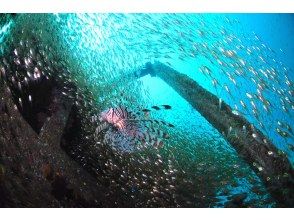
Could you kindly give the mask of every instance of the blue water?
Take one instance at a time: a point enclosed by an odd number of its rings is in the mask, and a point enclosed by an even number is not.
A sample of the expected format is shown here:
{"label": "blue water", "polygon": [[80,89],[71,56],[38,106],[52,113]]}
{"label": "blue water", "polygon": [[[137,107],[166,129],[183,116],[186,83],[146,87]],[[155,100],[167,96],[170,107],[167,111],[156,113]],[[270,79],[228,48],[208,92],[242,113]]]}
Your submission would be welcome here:
{"label": "blue water", "polygon": [[[57,22],[60,26],[67,53],[76,60],[85,60],[85,62],[79,62],[79,67],[85,70],[78,73],[96,93],[100,100],[104,99],[98,89],[112,86],[120,91],[122,82],[133,83],[141,92],[140,97],[136,98],[139,103],[144,99],[148,103],[150,98],[155,103],[161,101],[164,85],[150,86],[147,92],[135,80],[129,77],[129,73],[148,62],[158,60],[169,65],[180,72],[186,74],[207,89],[234,107],[258,128],[264,132],[279,149],[286,153],[293,164],[294,156],[291,146],[293,142],[293,135],[288,138],[281,137],[276,131],[278,120],[293,126],[293,96],[288,92],[294,89],[285,85],[286,77],[292,82],[293,78],[293,44],[291,40],[294,31],[293,24],[293,15],[289,14],[158,14],[112,14],[82,15],[57,15]],[[271,103],[270,113],[264,112],[262,103],[257,101],[258,119],[252,115],[252,107],[246,93],[255,94],[259,86],[249,78],[258,78],[247,70],[249,66],[260,74],[266,85],[285,90],[285,94],[278,94],[271,88],[263,92],[264,99]],[[232,77],[238,85],[238,87],[225,75],[223,70],[231,74],[236,71],[237,67],[223,67],[219,65],[217,60],[210,51],[219,49],[221,43],[227,50],[236,50],[236,46],[241,46],[245,49],[239,49],[238,54],[242,59],[233,61],[226,57],[220,55],[219,62],[246,62],[246,68],[240,67],[239,69],[244,71],[244,77]],[[272,67],[276,72],[275,79],[268,79],[264,77],[264,72]],[[211,70],[211,79],[200,73],[199,68],[205,65]],[[145,85],[159,83],[159,79],[146,78],[140,81]],[[284,112],[279,98],[285,98],[286,93],[288,95]],[[115,97],[116,91],[104,92],[106,102],[114,99],[108,99],[111,92]],[[232,42],[224,41],[224,38],[231,35],[236,38]],[[213,77],[219,83],[215,89],[211,82]],[[224,85],[228,86],[233,97],[225,91]],[[241,99],[247,105],[246,109],[240,104]],[[247,48],[251,51],[250,55],[245,52]],[[134,89],[131,94],[126,94],[130,96],[136,93]],[[221,30],[225,30],[226,34],[220,34]],[[198,32],[204,32],[201,36]]]}
{"label": "blue water", "polygon": [[[247,200],[267,201],[269,195],[258,195],[252,192],[252,188],[257,185],[264,189],[263,183],[245,162],[240,158],[235,150],[208,121],[172,88],[159,78],[148,76],[137,79],[133,73],[149,62],[159,61],[190,77],[206,89],[223,100],[267,136],[281,152],[286,154],[293,165],[294,161],[294,135],[290,133],[294,128],[294,106],[293,93],[294,47],[292,39],[294,32],[294,19],[292,14],[57,14],[48,16],[44,14],[44,19],[48,19],[46,25],[38,23],[38,16],[24,17],[33,23],[37,33],[54,47],[60,55],[70,63],[71,72],[70,77],[78,84],[79,92],[86,88],[91,91],[94,97],[94,102],[98,109],[103,110],[122,103],[130,108],[145,107],[161,104],[168,104],[173,107],[173,111],[152,113],[152,117],[163,119],[174,124],[177,128],[168,130],[171,137],[167,145],[159,152],[165,154],[171,153],[177,168],[182,169],[186,176],[194,181],[196,189],[202,177],[212,180],[207,184],[213,189],[219,201],[214,207],[223,206],[227,199],[226,190],[231,195],[241,193],[248,193]],[[276,205],[268,201],[254,206],[269,207]],[[288,137],[283,137],[277,131],[277,127],[288,133]],[[43,29],[44,25],[51,31],[48,37]],[[210,74],[201,72],[205,66]],[[249,98],[248,94],[257,95],[253,98]],[[233,52],[231,57],[224,52]],[[253,114],[255,104],[257,115]],[[278,125],[278,121],[282,122],[283,126]],[[217,82],[215,87],[212,81]]]}
{"label": "blue water", "polygon": [[[244,27],[244,30],[249,33],[253,31],[261,37],[261,39],[269,45],[278,53],[277,55],[282,62],[287,66],[293,70],[294,68],[293,58],[294,54],[294,45],[290,40],[294,33],[294,24],[293,26],[294,18],[294,14],[238,14],[236,15],[231,15],[233,16],[240,20],[240,21]],[[293,81],[293,74],[289,74],[292,79]]]}
{"label": "blue water", "polygon": [[[131,105],[146,106],[161,103],[168,103],[174,107],[173,114],[158,113],[157,117],[161,117],[176,125],[177,129],[173,134],[171,145],[184,152],[189,156],[189,160],[201,161],[210,154],[217,155],[218,160],[226,155],[235,155],[236,153],[206,120],[171,88],[158,78],[147,76],[137,80],[131,77],[130,73],[146,63],[158,60],[187,75],[230,105],[265,134],[279,149],[287,155],[292,164],[294,160],[293,145],[293,134],[286,138],[277,133],[276,129],[278,120],[289,125],[293,130],[293,94],[288,93],[292,88],[285,84],[286,79],[293,80],[293,60],[294,52],[291,37],[294,33],[293,24],[293,15],[267,14],[174,14],[103,14],[101,15],[84,15],[60,16],[59,24],[65,24],[63,31],[64,44],[68,46],[69,53],[76,60],[86,60],[81,63],[85,82],[99,98],[96,102],[108,106],[119,103],[118,95],[121,91],[133,101]],[[270,112],[263,110],[263,104],[255,100],[258,112],[257,117],[252,114],[253,107],[245,93],[256,94],[258,87],[258,76],[270,89],[263,92],[263,97],[270,103]],[[230,50],[237,50],[239,59],[233,59],[218,54],[218,58],[213,56],[213,50],[217,53],[220,47]],[[223,71],[231,74],[237,71],[244,71],[240,77],[233,76],[235,83],[226,76]],[[200,67],[207,66],[211,71],[211,78],[200,73]],[[286,93],[289,101],[283,111],[280,99],[285,97]],[[248,186],[247,181],[237,180],[242,182],[242,187],[237,192],[247,191]],[[233,66],[223,67],[219,62],[238,63],[239,67]],[[270,79],[264,74],[267,70],[275,71],[275,77]],[[271,86],[286,91],[283,95],[276,93]],[[259,72],[257,77],[248,71],[249,66],[255,71]],[[216,88],[211,84],[211,79],[217,80],[218,84]],[[224,84],[229,87],[231,95],[225,91]],[[246,109],[240,104],[241,100],[246,104]],[[224,163],[218,167],[228,167]],[[110,86],[112,91],[106,91]]]}

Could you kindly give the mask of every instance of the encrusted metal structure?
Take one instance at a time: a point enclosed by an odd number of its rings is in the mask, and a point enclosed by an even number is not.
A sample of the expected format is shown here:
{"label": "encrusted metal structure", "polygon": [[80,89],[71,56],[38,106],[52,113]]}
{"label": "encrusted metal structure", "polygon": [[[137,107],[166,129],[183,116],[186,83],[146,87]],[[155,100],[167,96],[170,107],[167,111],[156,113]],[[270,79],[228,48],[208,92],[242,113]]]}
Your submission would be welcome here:
{"label": "encrusted metal structure", "polygon": [[294,190],[294,171],[286,155],[279,152],[278,150],[265,135],[251,124],[242,116],[238,114],[234,114],[230,106],[202,87],[195,81],[187,76],[160,62],[156,62],[153,64],[147,63],[141,71],[136,72],[136,77],[141,77],[148,74],[154,77],[159,77],[171,87],[194,107],[207,121],[211,123],[236,150],[242,158],[246,160],[260,177],[261,177],[271,193],[283,206],[293,206]]}

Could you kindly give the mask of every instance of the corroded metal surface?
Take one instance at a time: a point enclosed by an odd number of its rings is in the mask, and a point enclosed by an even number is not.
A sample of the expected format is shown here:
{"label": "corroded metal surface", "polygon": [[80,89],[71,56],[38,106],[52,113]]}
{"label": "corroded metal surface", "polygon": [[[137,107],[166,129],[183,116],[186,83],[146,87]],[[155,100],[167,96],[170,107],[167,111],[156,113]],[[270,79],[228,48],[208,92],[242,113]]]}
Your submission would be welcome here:
{"label": "corroded metal surface", "polygon": [[1,109],[0,116],[1,125],[0,128],[0,164],[1,168],[0,177],[0,207],[97,207],[101,206],[105,207],[109,206],[104,198],[103,194],[108,191],[98,184],[96,180],[85,171],[64,152],[60,147],[60,139],[71,108],[71,103],[59,97],[56,97],[54,105],[59,105],[58,109],[45,123],[39,136],[23,118],[13,103],[11,95],[6,88],[1,87],[0,98],[2,105],[6,107]]}

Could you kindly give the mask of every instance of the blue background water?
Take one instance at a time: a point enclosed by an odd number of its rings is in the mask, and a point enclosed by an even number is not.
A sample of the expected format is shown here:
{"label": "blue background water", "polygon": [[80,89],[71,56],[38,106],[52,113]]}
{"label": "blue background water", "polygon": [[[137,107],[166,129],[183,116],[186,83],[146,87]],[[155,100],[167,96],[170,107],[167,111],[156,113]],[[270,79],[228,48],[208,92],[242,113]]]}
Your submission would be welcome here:
{"label": "blue background water", "polygon": [[[240,20],[245,28],[243,29],[249,33],[253,31],[259,35],[261,39],[270,45],[274,50],[278,52],[278,56],[280,60],[284,62],[290,68],[294,69],[294,45],[291,39],[294,33],[294,14],[233,14],[233,16]],[[290,74],[293,80],[294,75]],[[280,51],[281,48],[283,52]]]}
{"label": "blue background water", "polygon": [[[289,138],[282,138],[276,131],[278,120],[293,126],[293,100],[285,83],[288,76],[292,84],[293,76],[293,44],[291,40],[294,32],[293,14],[96,14],[84,15],[86,14],[64,15],[56,15],[58,35],[62,36],[62,43],[65,56],[69,57],[80,71],[75,75],[86,83],[93,91],[101,105],[110,105],[116,103],[119,92],[124,91],[126,96],[133,96],[137,104],[146,105],[153,103],[168,102],[172,103],[176,101],[172,92],[165,98],[166,88],[159,78],[152,79],[147,76],[138,81],[130,77],[132,72],[143,66],[146,62],[158,60],[185,74],[238,110],[252,123],[266,134],[276,146],[288,155],[292,163],[294,158],[293,150],[289,146],[293,145],[293,135]],[[278,94],[271,88],[263,93],[264,98],[271,103],[270,113],[264,112],[262,103],[255,103],[259,112],[258,119],[252,115],[252,107],[245,93],[256,94],[257,84],[259,79],[247,70],[248,66],[258,72],[259,76],[266,85],[281,90],[286,90],[283,95]],[[224,56],[218,51],[220,47],[230,50],[235,50],[239,46],[243,46],[238,51],[238,56],[242,58],[233,60]],[[203,66],[207,66],[211,71],[211,76],[219,82],[217,88],[213,87],[210,79],[199,71]],[[266,79],[262,74],[273,67],[277,75],[272,79]],[[286,107],[287,113],[282,110],[281,98],[285,100],[285,92],[289,101]],[[220,65],[218,61],[239,65],[239,70],[234,66],[224,67]],[[227,74],[231,74],[237,83],[237,87],[229,80]],[[241,70],[245,76],[237,77],[232,74]],[[224,89],[224,85],[228,86],[232,95],[228,94]],[[241,100],[247,105],[246,109],[240,105]],[[224,38],[234,36],[231,42]],[[242,62],[246,62],[246,68],[241,67]],[[252,51],[249,56],[246,49]],[[179,127],[186,125],[182,122]],[[213,53],[217,53],[217,60]],[[139,97],[137,91],[141,91]],[[184,115],[184,111],[178,113]],[[193,122],[197,120],[187,119]]]}
{"label": "blue background water", "polygon": [[[224,15],[232,19],[237,19],[241,22],[239,26],[231,28],[233,32],[240,33],[240,35],[250,36],[254,33],[259,36],[260,40],[265,44],[270,46],[274,50],[276,51],[275,59],[283,63],[290,68],[290,73],[289,71],[288,76],[292,81],[294,76],[293,71],[294,45],[290,38],[294,33],[294,22],[293,15],[287,14],[234,14],[230,15]],[[216,92],[207,78],[196,73],[198,68],[202,63],[197,60],[191,60],[188,62],[184,62],[180,61],[172,63],[172,64],[178,71],[186,74],[198,82],[198,83],[225,100],[233,106],[235,103],[227,99],[227,93],[219,91]],[[285,121],[291,125],[293,125],[293,109],[289,109],[291,115],[287,115],[279,109],[275,109],[277,110],[270,115],[265,112],[263,120],[265,122],[265,126],[270,126],[273,120],[279,120],[276,118],[284,118]],[[144,82],[149,85],[149,90],[152,94],[151,96],[156,98],[156,102],[160,102],[164,101],[161,99],[164,86],[162,82],[158,79],[152,79],[150,78]],[[293,163],[293,152],[286,147],[283,139],[271,127],[272,132],[267,133],[275,144],[286,152],[289,156],[292,163]],[[231,90],[233,94],[237,95],[242,89],[243,91],[242,96],[238,96],[240,99],[245,96],[244,92],[254,93],[255,89],[248,81],[243,81],[241,89],[236,89],[240,91]],[[269,94],[268,99],[270,102],[275,103],[277,97]],[[257,122],[249,114],[246,117],[258,127]],[[214,69],[217,73],[218,68],[208,64],[210,68]],[[220,83],[227,83],[225,78],[221,78]],[[287,142],[293,144],[293,137]],[[165,100],[169,100],[171,103],[173,98],[168,99],[165,96]],[[246,59],[252,59],[248,54]],[[207,62],[202,59],[203,64]],[[241,108],[240,103],[238,103],[238,107]],[[253,57],[253,62],[257,58]],[[244,101],[249,106],[249,102]],[[251,42],[247,42],[249,46]],[[281,104],[277,103],[278,107]]]}
{"label": "blue background water", "polygon": [[[275,131],[277,120],[283,121],[293,127],[293,109],[292,105],[287,106],[288,114],[282,111],[280,100],[282,96],[277,94],[270,89],[264,93],[264,98],[273,104],[270,113],[265,112],[261,103],[256,103],[258,114],[258,121],[253,115],[250,106],[250,100],[246,98],[246,92],[252,94],[256,93],[257,85],[251,79],[258,79],[244,68],[244,77],[234,77],[239,87],[235,87],[222,70],[231,74],[238,69],[234,67],[224,68],[218,64],[217,59],[213,56],[213,52],[217,53],[220,46],[233,50],[238,46],[242,46],[238,53],[242,59],[256,71],[265,71],[271,68],[275,68],[277,75],[272,79],[268,80],[264,78],[266,85],[289,91],[285,83],[285,76],[293,79],[293,44],[291,40],[293,33],[293,15],[267,14],[134,14],[104,14],[102,15],[76,15],[64,17],[60,16],[60,23],[64,25],[64,18],[67,22],[63,30],[64,44],[71,48],[69,54],[77,60],[87,60],[83,64],[85,82],[99,98],[96,102],[108,106],[119,103],[118,93],[122,92],[132,100],[131,107],[138,105],[145,106],[162,103],[167,103],[173,106],[172,114],[158,113],[156,117],[162,118],[176,125],[176,131],[170,131],[172,137],[171,144],[179,152],[183,151],[185,156],[178,156],[177,160],[184,160],[188,164],[200,164],[207,158],[212,161],[217,168],[217,173],[222,172],[228,176],[232,167],[246,167],[236,163],[235,151],[205,119],[171,88],[160,79],[146,76],[138,80],[131,77],[131,73],[147,62],[158,60],[187,75],[196,81],[202,86],[222,99],[233,107],[236,106],[245,117],[258,128],[281,150],[287,154],[292,163],[294,158],[293,150],[289,148],[289,144],[293,144],[293,136],[289,138],[283,138]],[[206,75],[200,73],[200,67],[207,66],[211,71],[212,77],[218,81],[219,86],[215,89]],[[240,188],[232,187],[232,192],[236,191],[240,192],[248,191],[250,184],[246,178],[237,180],[242,183]],[[237,59],[233,60],[218,54],[218,59],[222,62],[242,65],[242,61]],[[235,35],[232,43],[227,43],[225,37]],[[226,84],[230,88],[231,96],[222,88]],[[240,99],[249,107],[245,110],[240,104]],[[249,55],[246,51],[248,47],[253,52]],[[229,155],[230,159],[220,162]],[[226,34],[222,34],[220,30],[225,30]],[[267,62],[260,61],[260,56]],[[289,99],[293,100],[292,96],[288,95]],[[215,174],[210,170],[210,176]],[[220,161],[219,165],[214,161]],[[269,48],[276,52],[271,52]],[[106,90],[111,87],[111,91]]]}

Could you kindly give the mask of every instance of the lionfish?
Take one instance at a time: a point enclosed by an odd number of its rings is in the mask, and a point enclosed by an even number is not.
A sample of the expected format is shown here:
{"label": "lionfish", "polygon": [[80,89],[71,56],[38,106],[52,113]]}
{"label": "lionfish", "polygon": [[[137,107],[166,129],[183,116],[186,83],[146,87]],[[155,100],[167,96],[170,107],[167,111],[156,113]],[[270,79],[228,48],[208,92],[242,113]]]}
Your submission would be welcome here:
{"label": "lionfish", "polygon": [[[122,151],[127,152],[132,152],[139,148],[151,146],[157,148],[162,147],[164,143],[163,140],[169,138],[168,134],[159,129],[157,125],[161,124],[169,127],[173,127],[175,126],[162,120],[150,119],[148,118],[149,116],[150,109],[144,109],[140,111],[136,112],[130,111],[126,107],[118,106],[120,107],[110,108],[100,113],[99,118],[95,116],[91,119],[94,121],[99,120],[101,124],[97,127],[95,132],[97,136],[99,134],[103,131],[106,130],[104,137],[104,141],[109,144]],[[171,106],[167,105],[162,105],[160,106],[152,106],[151,108],[154,110],[171,109]]]}

